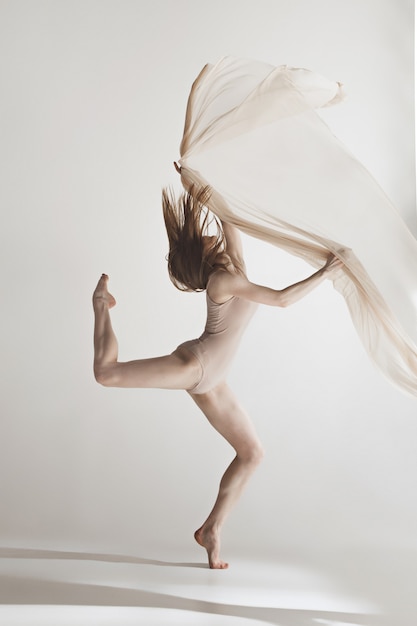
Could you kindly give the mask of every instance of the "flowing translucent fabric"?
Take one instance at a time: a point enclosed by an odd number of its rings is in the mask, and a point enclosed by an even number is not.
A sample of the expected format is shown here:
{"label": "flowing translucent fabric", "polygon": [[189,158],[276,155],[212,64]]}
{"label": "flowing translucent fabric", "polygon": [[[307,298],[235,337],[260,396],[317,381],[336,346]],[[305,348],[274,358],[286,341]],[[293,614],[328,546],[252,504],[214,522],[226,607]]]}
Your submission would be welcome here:
{"label": "flowing translucent fabric", "polygon": [[417,395],[417,242],[379,185],[365,168],[332,133],[316,112],[316,108],[335,104],[344,97],[340,85],[308,70],[225,57],[216,64],[205,66],[194,83],[188,101],[184,133],[180,151],[181,178],[184,187],[211,185],[212,193],[208,207],[221,219],[231,223],[250,235],[262,239],[304,259],[315,267],[320,267],[330,251],[343,260],[345,267],[334,276],[333,284],[345,299],[358,334],[371,358],[388,378],[406,392]]}

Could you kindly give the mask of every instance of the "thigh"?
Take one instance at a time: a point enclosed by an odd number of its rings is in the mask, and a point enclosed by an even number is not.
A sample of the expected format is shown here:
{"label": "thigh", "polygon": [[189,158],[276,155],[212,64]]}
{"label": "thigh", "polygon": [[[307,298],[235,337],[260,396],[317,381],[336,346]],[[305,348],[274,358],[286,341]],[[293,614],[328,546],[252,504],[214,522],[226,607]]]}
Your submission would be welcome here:
{"label": "thigh", "polygon": [[202,394],[197,394],[189,393],[192,398],[211,424],[232,446],[238,454],[244,454],[252,452],[255,447],[261,449],[262,447],[254,426],[249,416],[225,381],[206,393]]}
{"label": "thigh", "polygon": [[193,388],[201,377],[201,367],[197,358],[188,351],[186,352],[181,349],[177,349],[172,354],[154,358],[142,359],[125,362],[118,362],[105,367],[109,386],[131,388],[148,388],[181,389],[185,390]]}

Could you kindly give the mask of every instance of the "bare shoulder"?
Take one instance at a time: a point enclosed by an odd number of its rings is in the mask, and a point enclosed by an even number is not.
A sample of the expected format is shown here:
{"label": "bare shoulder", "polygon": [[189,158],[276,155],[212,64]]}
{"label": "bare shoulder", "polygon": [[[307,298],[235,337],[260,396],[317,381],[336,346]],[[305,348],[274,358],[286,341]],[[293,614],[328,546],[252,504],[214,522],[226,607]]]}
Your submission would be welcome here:
{"label": "bare shoulder", "polygon": [[235,268],[234,271],[228,271],[218,270],[210,277],[207,289],[209,297],[216,302],[221,303],[225,302],[233,296],[260,304],[282,307],[288,305],[288,298],[285,298],[285,290],[277,290],[250,282],[245,273]]}
{"label": "bare shoulder", "polygon": [[218,270],[213,273],[210,277],[207,289],[207,293],[212,300],[220,304],[226,301],[236,294],[237,287],[242,284],[248,282],[246,277],[243,273],[238,271]]}

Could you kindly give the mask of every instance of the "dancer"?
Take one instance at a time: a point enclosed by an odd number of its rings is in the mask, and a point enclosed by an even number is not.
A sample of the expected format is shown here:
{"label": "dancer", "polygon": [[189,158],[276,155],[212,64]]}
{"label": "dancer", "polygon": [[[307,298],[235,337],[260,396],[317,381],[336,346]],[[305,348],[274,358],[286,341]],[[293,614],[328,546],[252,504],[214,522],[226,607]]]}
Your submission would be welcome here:
{"label": "dancer", "polygon": [[[262,456],[262,447],[251,421],[226,384],[227,370],[257,303],[278,306],[292,305],[328,277],[345,299],[354,323],[368,353],[385,375],[406,392],[417,396],[417,242],[374,179],[330,131],[313,109],[338,103],[344,98],[341,85],[306,70],[226,57],[214,65],[205,66],[193,84],[188,102],[178,170],[186,192],[177,202],[166,190],[163,195],[163,208],[169,243],[168,269],[173,283],[182,290],[207,291],[207,325],[201,337],[181,344],[169,356],[119,363],[117,343],[108,311],[116,302],[107,289],[108,276],[102,275],[93,296],[95,316],[95,350],[94,369],[97,382],[110,387],[154,387],[186,390],[214,427],[236,450],[235,458],[222,477],[216,502],[205,522],[195,533],[196,541],[207,550],[210,568],[225,569],[228,564],[220,558],[220,536],[222,525]],[[252,284],[247,277],[237,228],[280,247],[308,261],[317,271],[306,279],[280,291]],[[211,235],[205,205],[212,213],[217,232]]]}
{"label": "dancer", "polygon": [[[254,284],[247,279],[239,231],[230,224],[216,220],[205,208],[210,199],[210,192],[207,188],[197,191],[193,188],[176,201],[168,191],[163,191],[163,209],[169,244],[168,269],[172,281],[179,289],[189,291],[206,291],[207,309],[206,327],[201,337],[181,344],[170,355],[127,362],[118,362],[118,344],[111,323],[109,311],[116,303],[115,298],[107,291],[108,276],[103,273],[93,294],[93,304],[95,316],[94,343],[94,373],[97,381],[105,386],[118,387],[185,389],[213,426],[234,448],[236,455],[222,477],[216,502],[205,522],[195,533],[195,539],[207,552],[210,569],[225,569],[229,565],[220,558],[220,536],[222,525],[263,455],[262,446],[249,417],[226,383],[227,370],[239,344],[240,339],[258,304],[285,307],[303,298],[327,278],[333,277],[343,264],[331,253],[323,267],[307,278],[282,290],[278,290]],[[208,234],[215,227],[215,234]]]}

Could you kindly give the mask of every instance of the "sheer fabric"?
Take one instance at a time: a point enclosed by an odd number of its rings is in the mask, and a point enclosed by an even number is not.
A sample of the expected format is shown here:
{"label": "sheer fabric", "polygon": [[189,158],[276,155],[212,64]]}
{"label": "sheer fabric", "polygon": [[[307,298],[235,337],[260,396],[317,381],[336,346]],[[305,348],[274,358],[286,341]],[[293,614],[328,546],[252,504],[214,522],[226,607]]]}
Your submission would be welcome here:
{"label": "sheer fabric", "polygon": [[354,324],[369,355],[387,377],[406,392],[417,395],[417,243],[398,213],[372,176],[332,133],[313,109],[334,104],[344,98],[340,85],[306,70],[227,57],[212,65],[206,65],[194,82],[188,101],[184,133],[180,150],[181,179],[184,187],[210,185],[212,192],[209,207],[218,217],[235,225],[244,232],[278,246],[319,268],[330,251],[343,260],[344,266],[333,279],[334,286],[345,298]]}

